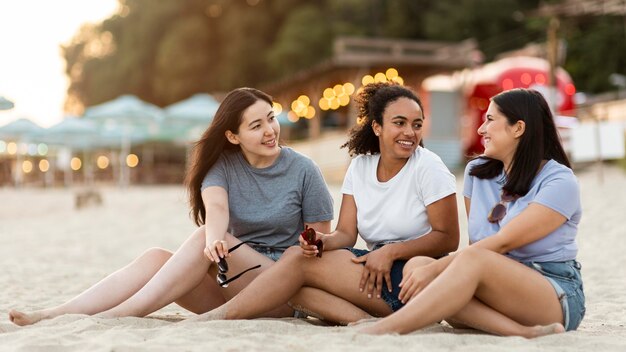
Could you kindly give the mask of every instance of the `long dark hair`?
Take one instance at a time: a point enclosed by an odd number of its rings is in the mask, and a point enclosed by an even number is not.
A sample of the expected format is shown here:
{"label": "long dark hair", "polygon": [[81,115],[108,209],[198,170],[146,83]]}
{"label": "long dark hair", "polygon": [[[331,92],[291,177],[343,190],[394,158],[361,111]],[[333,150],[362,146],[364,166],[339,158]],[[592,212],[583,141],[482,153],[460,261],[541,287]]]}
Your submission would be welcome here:
{"label": "long dark hair", "polygon": [[[507,171],[507,179],[503,189],[507,194],[522,196],[526,195],[534,178],[539,170],[542,160],[547,159],[552,159],[563,165],[571,168],[568,158],[560,142],[553,116],[548,104],[542,94],[535,90],[520,88],[502,92],[490,99],[497,105],[499,110],[506,118],[510,126],[521,120],[525,122],[525,131],[521,137],[512,161],[511,169]],[[483,156],[479,156],[487,162],[472,167],[469,174],[482,179],[494,178],[500,174],[504,166],[501,161]]]}
{"label": "long dark hair", "polygon": [[[420,100],[412,90],[396,83],[388,82],[381,82],[365,85],[355,98],[357,105],[357,126],[351,129],[349,139],[341,148],[347,147],[351,156],[357,154],[373,154],[380,153],[379,139],[375,134],[372,127],[372,121],[376,121],[379,125],[383,126],[383,114],[388,104],[404,97],[415,101],[423,112],[423,106]],[[421,139],[419,146],[423,146]]]}
{"label": "long dark hair", "polygon": [[220,105],[209,128],[205,131],[199,141],[194,144],[190,165],[185,178],[185,185],[189,193],[190,213],[195,223],[199,226],[205,223],[206,212],[201,193],[201,185],[206,175],[218,159],[224,150],[237,150],[241,148],[227,141],[225,134],[227,130],[237,135],[243,114],[246,109],[260,100],[272,105],[272,99],[268,94],[253,88],[239,88],[229,92]]}

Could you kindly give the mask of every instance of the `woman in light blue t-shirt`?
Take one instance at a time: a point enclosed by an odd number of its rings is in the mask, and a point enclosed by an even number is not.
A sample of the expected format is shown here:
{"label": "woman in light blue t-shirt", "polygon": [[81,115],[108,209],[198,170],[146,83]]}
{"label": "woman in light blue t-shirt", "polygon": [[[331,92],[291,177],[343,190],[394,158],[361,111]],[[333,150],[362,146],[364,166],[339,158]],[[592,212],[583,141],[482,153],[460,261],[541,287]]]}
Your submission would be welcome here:
{"label": "woman in light blue t-shirt", "polygon": [[494,334],[534,337],[576,329],[582,320],[585,310],[580,265],[576,260],[577,249],[575,238],[581,214],[579,188],[559,139],[548,104],[538,91],[523,89],[516,89],[501,93],[492,98],[484,122],[477,132],[483,136],[485,147],[484,156],[470,162],[466,170],[464,193],[469,229],[470,246],[450,256],[436,260],[420,257],[411,260],[421,264],[405,275],[400,295],[403,302],[407,302],[404,309],[362,330],[364,332],[378,334],[391,332],[407,333],[444,319],[454,326],[470,327]]}

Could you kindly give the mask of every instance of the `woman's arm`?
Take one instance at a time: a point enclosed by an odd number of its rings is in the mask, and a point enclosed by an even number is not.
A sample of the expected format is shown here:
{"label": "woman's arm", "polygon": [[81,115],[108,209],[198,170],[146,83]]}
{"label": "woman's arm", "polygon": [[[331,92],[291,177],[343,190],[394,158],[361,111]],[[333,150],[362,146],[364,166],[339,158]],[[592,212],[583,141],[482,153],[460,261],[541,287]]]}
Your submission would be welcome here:
{"label": "woman's arm", "polygon": [[229,208],[227,191],[223,188],[218,186],[210,186],[202,191],[202,197],[204,204],[206,213],[205,220],[205,232],[206,240],[205,255],[212,261],[219,262],[220,257],[225,257],[228,253],[228,245],[223,240],[228,227],[229,219]]}
{"label": "woman's arm", "polygon": [[357,226],[357,208],[353,195],[343,194],[341,206],[337,225],[335,231],[322,237],[324,244],[324,250],[331,250],[341,248],[354,246],[356,242],[358,233]]}
{"label": "woman's arm", "polygon": [[[553,232],[567,220],[563,215],[548,207],[533,202],[524,210],[496,233],[470,245],[488,249],[503,254],[538,240]],[[436,277],[447,268],[456,255],[452,254],[425,266],[418,268],[403,278],[401,285],[400,299],[405,302],[416,295]],[[471,199],[465,198],[466,211],[469,215]]]}
{"label": "woman's arm", "polygon": [[331,225],[331,221],[322,221],[324,222],[305,223],[305,226],[309,228],[313,228],[316,232],[327,233],[331,232],[330,231]]}
{"label": "woman's arm", "polygon": [[568,220],[560,213],[548,207],[536,203],[532,203],[524,210],[503,227],[495,234],[473,244],[472,245],[491,250],[503,254],[515,249],[536,241],[546,236],[554,231]]}
{"label": "woman's arm", "polygon": [[423,256],[438,257],[454,251],[458,248],[459,242],[459,230],[456,194],[452,194],[426,206],[428,218],[432,228],[432,232],[413,240],[389,244],[383,247],[392,260],[403,259],[409,259],[415,256]]}

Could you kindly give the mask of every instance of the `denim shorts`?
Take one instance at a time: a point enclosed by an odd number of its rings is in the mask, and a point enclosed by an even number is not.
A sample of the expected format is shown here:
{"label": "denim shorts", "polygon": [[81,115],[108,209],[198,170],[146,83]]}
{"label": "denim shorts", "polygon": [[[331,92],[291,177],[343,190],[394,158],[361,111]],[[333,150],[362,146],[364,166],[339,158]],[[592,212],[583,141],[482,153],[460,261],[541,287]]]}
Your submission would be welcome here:
{"label": "denim shorts", "polygon": [[266,246],[262,245],[250,244],[250,247],[257,251],[259,253],[264,255],[270,259],[274,261],[278,261],[278,260],[286,250],[288,248],[280,247],[274,247]]}
{"label": "denim shorts", "polygon": [[581,274],[580,271],[581,267],[580,263],[574,260],[563,262],[523,262],[521,263],[535,270],[544,276],[551,283],[555,290],[559,299],[563,313],[564,326],[567,331],[576,330],[583,318],[585,313],[585,299]]}
{"label": "denim shorts", "polygon": [[[381,289],[381,297],[394,312],[405,306],[398,297],[400,290],[399,284],[402,282],[403,269],[407,261],[405,260],[394,260],[390,273],[392,286],[392,290],[390,293],[384,280],[382,291]],[[352,252],[357,257],[359,257],[369,253],[369,250],[350,248],[344,248]],[[376,249],[381,247],[375,247]]]}

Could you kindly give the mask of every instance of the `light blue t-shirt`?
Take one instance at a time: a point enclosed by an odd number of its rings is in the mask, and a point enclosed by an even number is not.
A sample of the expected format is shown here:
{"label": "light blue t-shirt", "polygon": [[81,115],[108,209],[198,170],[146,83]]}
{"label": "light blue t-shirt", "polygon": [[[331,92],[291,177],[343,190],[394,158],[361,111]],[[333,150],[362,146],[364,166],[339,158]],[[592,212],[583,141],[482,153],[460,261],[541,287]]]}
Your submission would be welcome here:
{"label": "light blue t-shirt", "polygon": [[504,172],[492,179],[482,179],[468,174],[473,166],[485,162],[480,159],[475,159],[468,164],[465,170],[464,187],[463,195],[471,200],[468,229],[471,244],[496,233],[512,219],[526,209],[530,203],[537,203],[547,207],[561,214],[566,218],[566,222],[545,237],[509,252],[508,256],[518,261],[555,262],[568,261],[576,258],[578,248],[575,239],[582,212],[578,182],[571,169],[553,160],[549,160],[533,180],[529,192],[523,197],[511,202],[505,203],[507,210],[506,216],[497,223],[490,223],[487,219],[489,213],[496,203],[500,201],[501,190],[506,181]]}
{"label": "light blue t-shirt", "polygon": [[304,230],[304,223],[330,221],[333,217],[333,202],[320,170],[312,160],[288,147],[282,147],[279,156],[272,166],[261,168],[254,168],[244,158],[240,151],[225,151],[207,174],[202,184],[202,190],[210,186],[218,186],[224,188],[228,194],[229,210],[229,219],[228,232],[242,241],[250,240],[274,247],[285,247],[297,245],[300,232]]}

